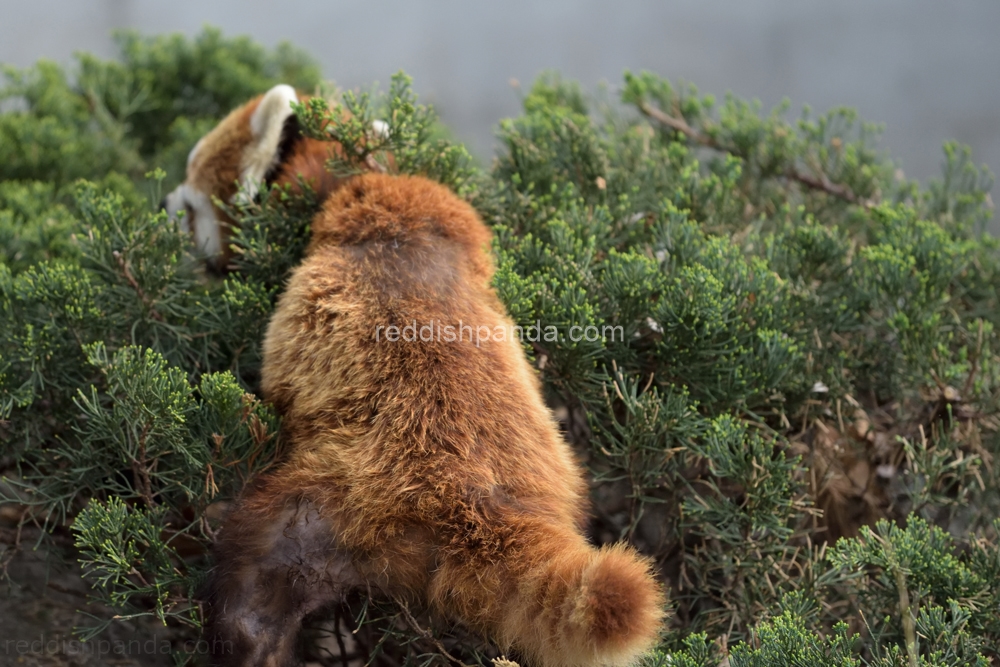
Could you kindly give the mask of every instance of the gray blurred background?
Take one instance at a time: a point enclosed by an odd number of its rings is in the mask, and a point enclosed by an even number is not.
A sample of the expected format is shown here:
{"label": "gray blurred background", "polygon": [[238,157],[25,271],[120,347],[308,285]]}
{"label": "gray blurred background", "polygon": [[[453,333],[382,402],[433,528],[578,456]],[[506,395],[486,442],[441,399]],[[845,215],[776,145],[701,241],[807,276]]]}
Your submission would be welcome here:
{"label": "gray blurred background", "polygon": [[805,103],[818,112],[840,105],[856,106],[864,119],[886,124],[880,147],[890,153],[908,176],[925,181],[940,174],[941,143],[952,138],[972,146],[975,162],[1000,171],[1000,0],[680,0],[673,2],[640,1],[508,0],[502,3],[427,0],[348,2],[314,0],[291,2],[170,0],[0,0],[0,62],[24,67],[43,57],[69,64],[74,51],[86,50],[107,58],[116,55],[110,34],[114,28],[131,27],[146,33],[179,31],[192,36],[206,24],[218,26],[228,35],[247,34],[269,47],[286,39],[317,57],[326,77],[345,87],[385,84],[397,69],[408,71],[422,100],[433,102],[443,118],[480,158],[488,159],[494,150],[493,129],[499,119],[519,112],[519,94],[509,82],[516,78],[526,89],[541,70],[554,67],[592,91],[604,80],[616,95],[624,69],[647,69],[696,84],[702,92],[760,99],[766,110],[788,96],[795,116]]}

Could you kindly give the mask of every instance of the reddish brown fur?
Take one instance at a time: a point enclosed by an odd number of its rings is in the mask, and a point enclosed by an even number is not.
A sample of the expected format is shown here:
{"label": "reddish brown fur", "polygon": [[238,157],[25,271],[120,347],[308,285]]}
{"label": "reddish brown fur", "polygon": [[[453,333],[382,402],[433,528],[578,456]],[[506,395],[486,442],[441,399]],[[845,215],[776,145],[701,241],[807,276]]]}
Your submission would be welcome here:
{"label": "reddish brown fur", "polygon": [[278,185],[289,184],[294,192],[299,190],[299,177],[301,176],[321,199],[325,199],[344,183],[344,179],[335,176],[328,171],[324,167],[332,152],[339,148],[336,144],[311,139],[303,136],[295,144],[289,157],[280,168],[274,183]]}
{"label": "reddish brown fur", "polygon": [[430,606],[434,612],[463,623],[544,667],[628,664],[654,643],[662,616],[662,595],[646,561],[624,545],[595,549],[582,536],[587,490],[583,475],[542,400],[539,382],[516,340],[391,342],[377,335],[378,326],[437,323],[511,327],[511,323],[490,284],[493,268],[488,250],[490,233],[468,205],[442,186],[422,178],[370,174],[354,178],[328,200],[313,224],[313,236],[305,260],[294,272],[271,320],[264,345],[263,391],[281,412],[290,452],[282,467],[251,485],[222,529],[212,587],[211,628],[221,664],[285,666],[293,660],[294,639],[302,616],[361,586]]}

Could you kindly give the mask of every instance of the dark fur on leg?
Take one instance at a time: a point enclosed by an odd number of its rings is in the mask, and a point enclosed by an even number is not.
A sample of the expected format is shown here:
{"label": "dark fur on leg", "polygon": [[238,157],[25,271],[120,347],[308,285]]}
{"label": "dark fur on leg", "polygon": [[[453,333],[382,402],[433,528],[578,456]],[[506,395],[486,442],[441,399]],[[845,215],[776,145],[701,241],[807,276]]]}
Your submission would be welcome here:
{"label": "dark fur on leg", "polygon": [[205,636],[215,664],[221,667],[280,667],[293,664],[296,639],[304,616],[340,599],[360,582],[349,555],[340,551],[331,523],[322,517],[315,504],[305,498],[288,498],[282,504],[266,491],[274,480],[262,480],[235,508],[222,529],[214,554],[218,564],[210,575],[205,596],[209,620]]}

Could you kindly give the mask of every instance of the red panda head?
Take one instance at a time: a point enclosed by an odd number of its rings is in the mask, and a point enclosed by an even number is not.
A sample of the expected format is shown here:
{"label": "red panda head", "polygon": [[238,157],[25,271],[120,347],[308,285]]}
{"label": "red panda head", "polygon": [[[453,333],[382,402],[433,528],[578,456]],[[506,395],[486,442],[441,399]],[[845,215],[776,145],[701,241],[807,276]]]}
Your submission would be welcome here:
{"label": "red panda head", "polygon": [[191,234],[198,249],[215,269],[224,269],[230,257],[228,240],[233,221],[217,203],[239,203],[241,199],[251,200],[261,188],[273,184],[296,184],[300,176],[322,197],[333,191],[342,182],[324,170],[325,161],[338,145],[302,137],[292,104],[300,100],[292,86],[281,84],[234,110],[194,146],[188,157],[185,181],[166,197],[164,204],[171,217],[177,219],[183,230]]}

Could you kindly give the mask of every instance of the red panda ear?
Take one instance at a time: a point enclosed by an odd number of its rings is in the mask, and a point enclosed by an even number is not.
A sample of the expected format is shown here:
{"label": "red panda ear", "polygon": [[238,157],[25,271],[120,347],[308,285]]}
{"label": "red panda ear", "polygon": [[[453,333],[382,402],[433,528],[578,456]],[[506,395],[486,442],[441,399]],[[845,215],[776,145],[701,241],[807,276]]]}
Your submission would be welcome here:
{"label": "red panda ear", "polygon": [[252,200],[268,173],[277,166],[280,158],[280,150],[284,126],[287,119],[294,114],[291,105],[299,100],[292,86],[279,84],[267,92],[262,98],[250,118],[251,141],[246,147],[241,157],[239,181],[241,188],[238,198]]}

